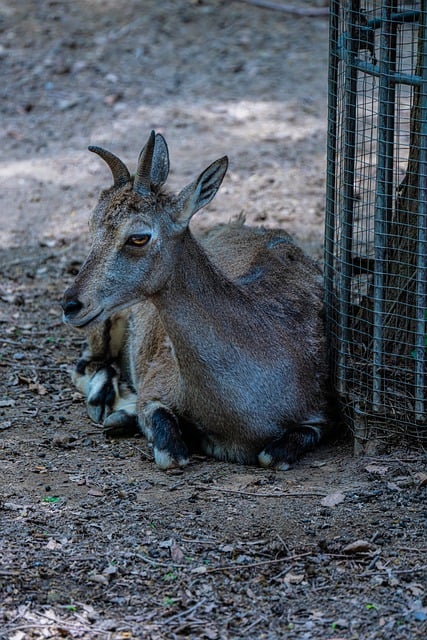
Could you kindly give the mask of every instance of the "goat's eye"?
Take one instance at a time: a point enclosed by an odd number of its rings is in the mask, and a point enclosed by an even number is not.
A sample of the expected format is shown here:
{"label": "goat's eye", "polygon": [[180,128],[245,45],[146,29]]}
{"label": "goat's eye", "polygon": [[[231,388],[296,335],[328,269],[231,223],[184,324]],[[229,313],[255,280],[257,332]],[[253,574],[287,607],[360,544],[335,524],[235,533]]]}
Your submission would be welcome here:
{"label": "goat's eye", "polygon": [[150,234],[134,234],[130,236],[129,236],[127,240],[126,241],[126,245],[131,246],[137,247],[141,247],[147,244],[151,238]]}

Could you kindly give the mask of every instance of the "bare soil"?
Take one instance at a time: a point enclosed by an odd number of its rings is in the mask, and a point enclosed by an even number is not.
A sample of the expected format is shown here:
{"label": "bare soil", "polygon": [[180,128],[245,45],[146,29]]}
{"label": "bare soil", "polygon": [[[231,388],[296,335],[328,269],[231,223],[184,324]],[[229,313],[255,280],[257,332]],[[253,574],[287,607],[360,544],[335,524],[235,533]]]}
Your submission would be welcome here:
{"label": "bare soil", "polygon": [[[0,0],[1,117],[0,334],[0,640],[82,638],[86,640],[276,638],[304,640],[420,640],[427,635],[425,502],[427,479],[423,452],[405,449],[354,459],[350,439],[343,437],[316,450],[288,472],[275,472],[194,457],[186,470],[158,471],[144,438],[106,440],[102,429],[88,420],[81,395],[71,386],[69,373],[81,348],[83,336],[62,326],[58,300],[80,266],[88,246],[87,217],[100,189],[110,184],[108,169],[85,149],[89,143],[106,146],[133,166],[151,127],[166,134],[171,153],[171,186],[182,187],[218,156],[229,154],[231,168],[219,195],[194,223],[206,226],[244,212],[250,223],[283,226],[314,256],[321,257],[324,214],[328,27],[326,17],[303,18],[228,1],[21,0],[13,3]],[[294,0],[299,7],[322,6],[322,2]]]}

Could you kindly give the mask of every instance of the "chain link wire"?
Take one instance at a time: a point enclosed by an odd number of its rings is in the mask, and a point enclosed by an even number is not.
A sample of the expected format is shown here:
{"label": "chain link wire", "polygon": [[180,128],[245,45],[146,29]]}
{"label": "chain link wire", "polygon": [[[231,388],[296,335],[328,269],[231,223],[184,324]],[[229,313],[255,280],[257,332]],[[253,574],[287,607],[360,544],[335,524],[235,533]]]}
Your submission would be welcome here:
{"label": "chain link wire", "polygon": [[369,442],[382,439],[391,442],[414,441],[421,447],[427,440],[427,373],[426,369],[427,331],[427,46],[426,38],[427,0],[332,0],[330,6],[330,36],[327,189],[325,238],[325,270],[327,325],[331,348],[331,364],[345,419],[354,432],[356,453],[363,451]]}

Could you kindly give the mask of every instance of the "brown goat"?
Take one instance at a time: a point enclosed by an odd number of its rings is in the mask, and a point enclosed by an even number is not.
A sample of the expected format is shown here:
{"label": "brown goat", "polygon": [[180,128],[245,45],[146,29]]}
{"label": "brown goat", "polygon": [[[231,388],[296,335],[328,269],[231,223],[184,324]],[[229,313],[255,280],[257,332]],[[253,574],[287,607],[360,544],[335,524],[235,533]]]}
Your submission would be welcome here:
{"label": "brown goat", "polygon": [[86,397],[90,417],[110,427],[136,423],[153,444],[155,460],[161,468],[188,463],[188,447],[194,443],[206,453],[220,459],[285,469],[304,452],[316,445],[327,428],[326,402],[327,373],[322,308],[322,279],[320,271],[283,230],[248,227],[242,221],[215,226],[206,235],[196,238],[188,227],[194,213],[209,203],[217,192],[227,169],[227,157],[217,160],[176,196],[163,192],[170,165],[165,138],[152,133],[139,158],[138,168],[134,180],[118,157],[98,147],[89,148],[105,159],[113,174],[114,186],[103,192],[89,222],[94,243],[72,287],[65,292],[62,304],[65,322],[88,330],[88,346],[77,366],[74,379]]}

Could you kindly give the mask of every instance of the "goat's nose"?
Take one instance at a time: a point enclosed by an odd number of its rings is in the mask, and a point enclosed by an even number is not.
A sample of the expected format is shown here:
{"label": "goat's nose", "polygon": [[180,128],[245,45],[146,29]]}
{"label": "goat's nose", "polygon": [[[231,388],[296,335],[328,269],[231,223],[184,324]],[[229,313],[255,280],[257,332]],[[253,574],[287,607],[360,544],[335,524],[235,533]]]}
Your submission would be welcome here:
{"label": "goat's nose", "polygon": [[66,293],[61,303],[62,308],[66,316],[72,316],[78,313],[84,305],[78,299],[70,296]]}

